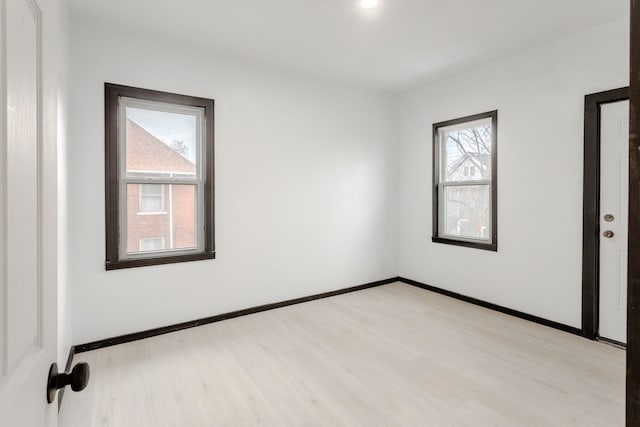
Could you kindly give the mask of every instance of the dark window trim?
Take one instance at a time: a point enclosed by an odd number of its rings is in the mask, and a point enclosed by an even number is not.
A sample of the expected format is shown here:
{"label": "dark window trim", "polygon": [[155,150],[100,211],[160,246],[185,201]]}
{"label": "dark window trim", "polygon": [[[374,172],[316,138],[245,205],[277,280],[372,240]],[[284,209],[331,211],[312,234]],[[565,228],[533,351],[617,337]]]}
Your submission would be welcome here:
{"label": "dark window trim", "polygon": [[629,91],[628,87],[586,95],[584,103],[584,159],[583,192],[583,239],[582,262],[582,329],[585,337],[596,340],[599,336],[599,265],[600,258],[599,249],[600,241],[599,237],[600,229],[599,225],[600,209],[600,187],[601,105],[618,102],[629,99]]}
{"label": "dark window trim", "polygon": [[[488,112],[477,114],[433,124],[432,128],[433,136],[433,148],[432,159],[433,171],[432,206],[432,242],[492,251],[497,251],[498,214],[497,209],[497,142],[498,120],[498,110],[493,110]],[[492,139],[491,162],[492,166],[491,183],[491,207],[492,213],[491,224],[491,241],[487,243],[472,241],[462,240],[439,236],[439,195],[440,173],[440,141],[438,135],[438,128],[455,125],[487,118],[492,118]]]}
{"label": "dark window trim", "polygon": [[[214,132],[215,128],[214,115],[214,100],[134,87],[105,83],[105,216],[106,238],[106,270],[156,265],[210,259],[215,259],[214,202]],[[203,252],[183,255],[172,255],[149,258],[140,258],[120,260],[119,255],[119,208],[118,137],[118,97],[124,97],[204,108],[205,128],[204,151],[205,162],[204,179],[204,221],[205,231]]]}

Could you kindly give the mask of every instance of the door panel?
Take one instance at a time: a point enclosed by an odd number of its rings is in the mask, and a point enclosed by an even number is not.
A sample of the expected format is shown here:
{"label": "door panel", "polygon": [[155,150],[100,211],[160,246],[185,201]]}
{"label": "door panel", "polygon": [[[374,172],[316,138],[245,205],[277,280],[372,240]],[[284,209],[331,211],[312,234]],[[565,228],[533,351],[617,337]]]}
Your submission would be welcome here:
{"label": "door panel", "polygon": [[37,165],[38,130],[37,21],[34,12],[26,1],[9,0],[7,4],[7,15],[11,17],[7,24],[8,33],[7,54],[7,175],[6,196],[8,201],[6,238],[9,245],[7,253],[7,296],[9,303],[7,317],[8,369],[13,369],[27,352],[38,346],[39,266],[38,240]]}
{"label": "door panel", "polygon": [[[627,261],[628,197],[628,113],[629,105],[628,101],[601,105],[601,144],[600,233],[600,277],[599,336],[623,343],[626,342]],[[609,237],[605,237],[606,230],[614,234]]]}
{"label": "door panel", "polygon": [[[2,297],[0,339],[2,363],[0,367],[0,424],[8,426],[54,426],[56,422],[56,406],[47,404],[45,391],[49,366],[55,359],[55,341],[42,333],[55,334],[55,311],[55,289],[48,289],[44,298],[42,284],[42,227],[41,160],[43,137],[41,62],[41,13],[34,0],[0,0],[0,35],[4,49],[0,51],[3,68],[6,72],[0,79],[2,106],[0,117],[0,157],[1,163],[0,194],[0,285]],[[56,282],[52,280],[51,285],[55,288]]]}

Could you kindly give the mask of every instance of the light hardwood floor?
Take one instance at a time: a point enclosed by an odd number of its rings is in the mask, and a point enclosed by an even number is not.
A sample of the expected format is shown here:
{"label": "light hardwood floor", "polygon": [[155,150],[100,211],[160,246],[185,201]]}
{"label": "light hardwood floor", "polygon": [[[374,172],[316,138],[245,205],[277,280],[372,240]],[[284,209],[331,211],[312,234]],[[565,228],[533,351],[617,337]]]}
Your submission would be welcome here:
{"label": "light hardwood floor", "polygon": [[67,391],[60,416],[60,427],[112,426],[116,427],[205,426],[430,426],[624,426],[624,351],[618,349],[442,296],[408,285],[396,283],[388,285],[221,322],[135,342],[76,355],[74,362],[87,361],[91,366],[92,381],[83,393]]}

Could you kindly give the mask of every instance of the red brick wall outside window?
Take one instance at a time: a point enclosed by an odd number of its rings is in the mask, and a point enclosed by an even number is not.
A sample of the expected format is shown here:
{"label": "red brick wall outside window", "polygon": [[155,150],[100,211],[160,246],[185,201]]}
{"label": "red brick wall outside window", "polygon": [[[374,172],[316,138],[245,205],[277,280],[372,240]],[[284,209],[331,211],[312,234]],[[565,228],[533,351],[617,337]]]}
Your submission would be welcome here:
{"label": "red brick wall outside window", "polygon": [[[146,184],[129,184],[127,188],[127,253],[134,253],[140,251],[140,240],[146,238],[156,238],[160,237],[164,239],[164,249],[183,249],[196,247],[196,203],[195,185],[162,185],[163,202],[161,211],[155,212],[145,212],[141,209],[140,186]],[[196,166],[189,160],[155,137],[133,121],[127,118],[126,125],[126,159],[128,171],[176,173],[183,174],[196,174]]]}

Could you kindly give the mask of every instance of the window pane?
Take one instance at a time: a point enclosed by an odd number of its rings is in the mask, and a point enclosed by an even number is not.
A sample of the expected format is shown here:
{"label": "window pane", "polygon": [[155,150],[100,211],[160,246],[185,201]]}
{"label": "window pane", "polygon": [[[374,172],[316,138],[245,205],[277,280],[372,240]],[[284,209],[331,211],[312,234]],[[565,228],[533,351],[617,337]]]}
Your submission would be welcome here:
{"label": "window pane", "polygon": [[490,240],[490,187],[487,185],[471,185],[469,186],[444,186],[444,234],[464,238]]}
{"label": "window pane", "polygon": [[164,186],[161,184],[140,184],[140,203],[139,212],[149,213],[164,212]]}
{"label": "window pane", "polygon": [[139,248],[141,252],[148,251],[152,251],[163,250],[165,249],[164,242],[164,237],[156,237],[152,238],[140,238]]}
{"label": "window pane", "polygon": [[471,123],[463,127],[455,126],[440,129],[440,134],[443,142],[444,150],[443,154],[444,158],[443,170],[445,171],[444,181],[491,180],[491,118],[477,122]]}
{"label": "window pane", "polygon": [[163,185],[161,184],[142,184],[141,187],[141,194],[144,196],[159,196],[163,194]]}
{"label": "window pane", "polygon": [[[146,239],[163,239],[163,250],[193,249],[197,247],[197,228],[196,185],[127,184],[127,229],[127,254],[159,250],[150,243],[141,243]],[[158,200],[163,200],[163,208],[156,211]],[[154,208],[154,211],[142,211],[143,205],[147,208]],[[153,193],[159,186],[162,190],[162,194]]]}
{"label": "window pane", "polygon": [[126,171],[127,177],[176,177],[195,178],[200,134],[199,130],[200,114],[198,109],[193,109],[193,113],[189,112],[169,112],[126,106],[125,111],[126,120],[125,127],[126,161]]}

